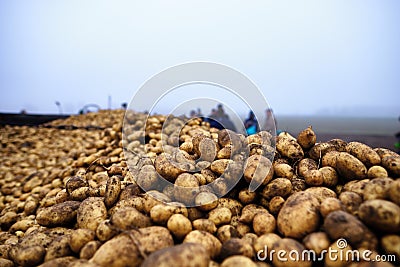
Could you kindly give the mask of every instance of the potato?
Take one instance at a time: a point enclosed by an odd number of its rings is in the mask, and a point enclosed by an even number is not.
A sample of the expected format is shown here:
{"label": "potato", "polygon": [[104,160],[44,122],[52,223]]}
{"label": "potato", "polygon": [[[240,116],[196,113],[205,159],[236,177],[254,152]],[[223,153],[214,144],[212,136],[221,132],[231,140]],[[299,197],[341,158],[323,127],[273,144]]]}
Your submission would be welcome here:
{"label": "potato", "polygon": [[398,156],[387,156],[382,158],[382,166],[392,175],[397,178],[398,177],[400,177],[400,156],[396,155]]}
{"label": "potato", "polygon": [[[91,195],[91,188],[87,187],[81,187],[77,189],[76,189],[70,193],[69,199],[71,200],[78,201],[82,201]],[[93,192],[92,194],[94,194]]]}
{"label": "potato", "polygon": [[291,180],[292,186],[292,193],[297,192],[304,191],[307,187],[305,182],[304,179],[301,179],[296,177]]}
{"label": "potato", "polygon": [[148,255],[160,249],[173,246],[174,245],[174,241],[169,231],[165,227],[157,226],[149,226],[151,227],[141,228],[137,230],[132,230],[128,232],[130,236],[140,244],[140,249],[142,253]]}
{"label": "potato", "polygon": [[258,237],[255,241],[253,245],[257,257],[258,257],[263,254],[266,250],[271,250],[273,244],[281,239],[281,237],[274,233],[267,233]]}
{"label": "potato", "polygon": [[308,235],[303,239],[303,243],[306,248],[313,251],[318,255],[320,255],[323,250],[327,250],[330,246],[330,242],[329,238],[327,234],[323,232],[315,232]]}
{"label": "potato", "polygon": [[389,178],[375,178],[368,182],[365,187],[363,196],[364,200],[381,199],[389,199],[389,191],[391,187],[393,180]]}
{"label": "potato", "polygon": [[149,190],[157,188],[160,182],[158,174],[154,166],[152,165],[144,165],[140,170],[137,176],[137,180],[136,181],[139,186],[145,191],[149,191]]}
{"label": "potato", "polygon": [[92,241],[87,242],[82,248],[80,251],[79,256],[80,259],[86,259],[88,260],[93,257],[93,256],[98,249],[101,245],[102,244],[98,241],[96,241],[92,240]]}
{"label": "potato", "polygon": [[44,261],[48,261],[57,258],[68,256],[72,255],[73,254],[71,249],[69,245],[70,241],[70,236],[68,235],[64,235],[56,238],[52,242],[47,249],[47,250]]}
{"label": "potato", "polygon": [[27,219],[23,219],[18,221],[11,226],[9,230],[10,233],[15,233],[17,231],[22,231],[24,232],[29,228],[35,224],[33,220]]}
{"label": "potato", "polygon": [[96,197],[89,197],[82,202],[79,207],[77,214],[77,220],[79,228],[84,228],[89,229],[95,231],[98,226],[101,222],[107,218],[107,210],[102,198]]}
{"label": "potato", "polygon": [[102,246],[101,245],[94,255],[90,260],[91,263],[94,263],[100,266],[116,267],[125,266],[131,266],[133,267],[138,266],[142,263],[143,259],[140,253],[137,244],[133,241],[135,240],[131,238],[126,234],[121,234],[104,243]]}
{"label": "potato", "polygon": [[322,175],[323,181],[323,185],[328,187],[332,187],[336,186],[339,180],[338,174],[337,173],[335,169],[329,166],[326,166],[319,169],[319,170]]}
{"label": "potato", "polygon": [[[295,267],[311,267],[312,262],[308,259],[301,257],[303,250],[305,250],[304,246],[296,240],[289,238],[284,238],[279,240],[273,244],[272,249],[278,252],[281,250],[284,251],[278,254],[274,254],[272,259],[271,259],[274,266],[281,267],[288,267],[286,266]],[[283,258],[288,260],[283,260],[278,257],[278,255]],[[270,255],[266,255],[267,257]],[[298,257],[295,255],[299,255]]]}
{"label": "potato", "polygon": [[272,215],[267,212],[260,212],[255,215],[253,221],[253,228],[255,233],[259,236],[268,233],[272,233],[275,231],[276,227],[276,221],[273,215]]}
{"label": "potato", "polygon": [[228,224],[231,220],[232,216],[232,212],[228,208],[224,207],[217,207],[209,212],[208,217],[209,220],[213,221],[216,226],[218,226],[222,224]]}
{"label": "potato", "polygon": [[256,198],[257,197],[257,193],[256,192],[252,192],[247,188],[245,188],[239,191],[238,197],[241,203],[246,204],[252,203]]}
{"label": "potato", "polygon": [[341,201],[336,198],[330,197],[325,199],[321,202],[320,211],[321,215],[325,218],[328,214],[334,211],[339,210],[343,210],[345,209]]}
{"label": "potato", "polygon": [[297,141],[301,147],[305,150],[307,150],[314,146],[316,142],[316,136],[310,125],[309,127],[300,132],[297,137]]}
{"label": "potato", "polygon": [[219,198],[218,201],[218,206],[216,207],[227,207],[231,211],[233,215],[239,214],[242,210],[243,206],[239,201],[231,198]]}
{"label": "potato", "polygon": [[362,203],[359,208],[358,213],[359,216],[362,221],[369,226],[383,232],[391,233],[395,233],[400,231],[400,207],[392,202],[384,200],[378,199],[374,199],[372,200],[368,200]]}
{"label": "potato", "polygon": [[234,226],[230,225],[224,225],[220,227],[219,227],[217,231],[217,238],[223,243],[232,238],[240,237],[240,233],[238,231]]}
{"label": "potato", "polygon": [[67,201],[62,203],[54,205],[54,206],[43,209],[39,212],[36,217],[37,223],[43,226],[51,227],[65,225],[72,223],[76,219],[77,215],[77,211],[81,203],[76,201]]}
{"label": "potato", "polygon": [[230,159],[232,155],[232,147],[229,145],[226,146],[221,148],[218,152],[216,157],[219,159]]}
{"label": "potato", "polygon": [[193,204],[194,200],[194,197],[198,194],[199,190],[199,184],[197,179],[191,174],[187,173],[183,173],[178,176],[175,181],[174,192],[174,196],[177,201],[188,204]]}
{"label": "potato", "polygon": [[275,196],[269,201],[268,205],[268,209],[273,215],[277,215],[282,207],[285,201],[285,199],[283,197],[279,196]]}
{"label": "potato", "polygon": [[192,231],[192,225],[189,219],[181,214],[173,214],[168,220],[167,225],[168,229],[175,237],[179,239],[183,239],[188,233]]}
{"label": "potato", "polygon": [[400,236],[398,235],[385,235],[387,236],[383,236],[381,240],[381,244],[383,249],[386,254],[390,254],[395,255],[397,259],[400,259]]}
{"label": "potato", "polygon": [[94,240],[95,236],[95,232],[93,230],[87,229],[77,229],[72,232],[72,233],[69,240],[69,245],[72,251],[76,253],[79,253],[82,247],[88,242]]}
{"label": "potato", "polygon": [[280,196],[284,198],[290,195],[292,191],[292,184],[290,180],[285,178],[275,178],[275,179],[269,182],[264,188],[261,193],[261,196],[267,199],[268,200],[276,196]]}
{"label": "potato", "polygon": [[277,178],[278,177],[286,178],[290,180],[294,177],[294,170],[289,164],[285,163],[280,163],[276,164],[273,164],[274,170],[274,174]]}
{"label": "potato", "polygon": [[331,198],[331,197],[335,198],[336,197],[336,193],[332,190],[328,188],[324,187],[309,187],[304,191],[312,194],[317,198],[320,203],[327,198]]}
{"label": "potato", "polygon": [[248,224],[252,223],[253,220],[255,215],[260,212],[267,212],[264,207],[254,204],[251,204],[247,205],[243,208],[242,213],[239,219],[240,222]]}
{"label": "potato", "polygon": [[367,172],[367,177],[372,179],[373,178],[388,177],[388,173],[387,173],[386,169],[381,166],[373,166],[369,168]]}
{"label": "potato", "polygon": [[309,170],[304,173],[304,178],[307,185],[312,186],[318,186],[322,185],[324,181],[322,172],[321,172],[318,170]]}
{"label": "potato", "polygon": [[220,253],[222,244],[221,243],[216,237],[209,233],[204,231],[194,230],[187,234],[184,240],[183,239],[183,243],[197,243],[203,245],[206,249],[206,250],[212,259],[216,258]]}
{"label": "potato", "polygon": [[254,253],[253,248],[250,244],[241,239],[237,238],[232,238],[223,243],[221,250],[220,256],[218,256],[222,259],[235,255],[240,255],[245,256],[249,258],[252,258]]}
{"label": "potato", "polygon": [[14,263],[10,260],[2,258],[0,258],[0,266],[7,267],[14,267]]}
{"label": "potato", "polygon": [[332,139],[327,142],[329,144],[330,144],[334,146],[336,151],[341,152],[346,152],[346,148],[347,142],[341,139],[339,139],[335,138],[337,139]]}
{"label": "potato", "polygon": [[176,266],[189,267],[208,267],[210,260],[210,256],[207,250],[203,245],[196,243],[182,243],[184,244],[177,245],[173,247],[164,248],[153,253],[143,262],[142,267],[151,267],[155,266],[164,267]]}
{"label": "potato", "polygon": [[295,161],[300,159],[304,157],[304,153],[302,148],[296,140],[295,138],[291,137],[291,138],[286,135],[279,135],[277,138],[276,144],[276,148],[279,153],[283,156]]}
{"label": "potato", "polygon": [[267,158],[263,156],[259,155],[254,155],[249,157],[245,165],[244,173],[244,177],[246,181],[250,183],[250,182],[254,180],[256,182],[260,184],[266,185],[272,179],[273,175],[273,169],[271,161]]}
{"label": "potato", "polygon": [[286,237],[301,238],[310,233],[316,230],[319,226],[319,209],[320,203],[316,197],[312,194],[308,192],[296,192],[289,197],[281,209],[278,215],[277,220],[278,231]]}
{"label": "potato", "polygon": [[194,143],[193,147],[195,152],[197,153],[201,160],[211,162],[216,158],[218,151],[218,147],[216,143],[212,139],[208,138],[201,139],[197,147]]}
{"label": "potato", "polygon": [[19,246],[15,246],[10,250],[9,255],[11,260],[15,263],[20,266],[34,266],[38,265],[42,262],[43,262],[46,252],[45,248],[43,246],[39,245],[33,245],[31,246],[23,247]]}
{"label": "potato", "polygon": [[115,226],[111,225],[111,224],[109,220],[105,220],[101,222],[100,222],[96,230],[96,237],[102,242],[110,240],[112,237],[116,236],[119,232],[119,231]]}
{"label": "potato", "polygon": [[322,159],[321,163],[323,167],[330,166],[328,167],[332,167],[336,169],[337,161],[337,157],[338,157],[340,152],[336,151],[337,150],[333,150],[328,152],[322,157]]}
{"label": "potato", "polygon": [[110,220],[111,224],[116,227],[123,230],[129,230],[131,229],[147,227],[151,225],[151,219],[147,216],[139,212],[139,211],[132,207],[127,207],[119,209],[111,216]]}
{"label": "potato", "polygon": [[227,159],[219,159],[212,162],[210,167],[211,171],[218,175],[222,175],[225,171],[229,164],[233,163],[233,160]]}
{"label": "potato", "polygon": [[381,163],[381,159],[377,152],[376,152],[370,147],[362,143],[358,142],[351,142],[346,145],[346,152],[347,152],[352,155],[359,159],[366,167],[370,167],[375,165],[379,165]]}
{"label": "potato", "polygon": [[389,197],[391,201],[398,205],[400,205],[400,179],[398,179],[393,182],[392,182],[391,186],[389,190]]}
{"label": "potato", "polygon": [[361,203],[362,203],[362,199],[361,196],[356,193],[352,192],[343,192],[339,195],[339,199],[343,204],[347,212],[351,213],[352,214],[357,214],[358,209]]}
{"label": "potato", "polygon": [[217,231],[217,228],[214,222],[208,219],[197,219],[192,222],[193,226],[193,229],[196,230],[205,231],[210,233],[213,234]]}
{"label": "potato", "polygon": [[309,154],[310,158],[316,161],[318,161],[327,153],[336,149],[335,146],[330,143],[324,142],[320,143],[316,143],[309,151]]}
{"label": "potato", "polygon": [[237,266],[248,267],[257,267],[258,265],[250,259],[248,257],[240,255],[235,255],[227,258],[221,263],[220,267],[233,267]]}
{"label": "potato", "polygon": [[376,238],[364,224],[356,217],[344,211],[339,210],[329,213],[325,218],[323,227],[325,231],[329,236],[330,238],[335,240],[341,238],[343,238],[349,242],[352,246],[358,247],[364,240],[368,240],[373,247],[377,242]]}
{"label": "potato", "polygon": [[83,178],[79,176],[75,176],[70,178],[69,178],[66,183],[66,190],[68,194],[70,194],[75,190],[81,187],[86,187],[88,186],[88,182]]}
{"label": "potato", "polygon": [[197,194],[194,201],[196,206],[198,206],[199,209],[203,211],[208,211],[214,209],[218,204],[218,197],[214,194],[210,192],[201,192]]}
{"label": "potato", "polygon": [[172,158],[169,156],[165,154],[161,154],[156,157],[154,164],[157,173],[165,179],[171,182],[174,182],[177,177],[181,174],[188,170],[189,168],[188,166],[184,164],[180,164],[172,162]]}
{"label": "potato", "polygon": [[351,181],[345,184],[343,188],[343,192],[348,191],[356,193],[362,197],[363,197],[364,193],[365,187],[370,181],[369,179],[362,179],[364,180],[359,180]]}
{"label": "potato", "polygon": [[300,176],[304,177],[305,173],[310,170],[316,170],[318,169],[318,165],[316,161],[312,159],[308,158],[303,158],[305,159],[300,160],[297,166],[297,172]]}
{"label": "potato", "polygon": [[146,213],[150,213],[150,211],[155,205],[163,203],[167,203],[171,201],[171,200],[169,197],[162,193],[158,191],[154,190],[150,190],[145,193],[143,197],[144,198],[143,205],[143,209],[145,212]]}
{"label": "potato", "polygon": [[151,209],[150,213],[150,217],[152,221],[158,224],[165,225],[169,219],[173,214],[182,214],[186,216],[189,214],[187,214],[187,210],[188,209],[177,206],[175,206],[171,204],[158,204]]}
{"label": "potato", "polygon": [[360,180],[366,178],[367,174],[367,169],[363,163],[358,159],[350,154],[345,152],[339,152],[339,153],[336,160],[336,169],[339,174],[339,175],[348,180]]}
{"label": "potato", "polygon": [[[333,243],[329,246],[328,250],[332,251],[336,251],[336,253],[331,256],[325,256],[324,259],[325,266],[330,267],[343,267],[348,266],[348,264],[350,260],[346,259],[346,255],[348,257],[347,255],[353,255],[348,253],[352,250],[352,247],[346,243],[345,244],[345,240],[339,239]],[[340,255],[344,255],[341,258]]]}

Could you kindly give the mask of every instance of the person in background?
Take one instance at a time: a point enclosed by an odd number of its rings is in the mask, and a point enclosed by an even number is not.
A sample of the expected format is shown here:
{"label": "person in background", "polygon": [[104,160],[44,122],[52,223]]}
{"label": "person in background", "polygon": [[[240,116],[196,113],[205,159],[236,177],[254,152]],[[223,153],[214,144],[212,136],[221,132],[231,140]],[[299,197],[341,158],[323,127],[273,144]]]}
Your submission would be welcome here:
{"label": "person in background", "polygon": [[251,112],[250,110],[249,117],[245,120],[244,124],[246,131],[247,134],[250,135],[257,133],[259,130],[259,125],[257,120],[252,110]]}
{"label": "person in background", "polygon": [[271,133],[275,130],[277,131],[277,123],[273,113],[273,110],[271,108],[267,108],[269,109],[266,109],[266,116],[265,127],[265,131],[267,131]]}

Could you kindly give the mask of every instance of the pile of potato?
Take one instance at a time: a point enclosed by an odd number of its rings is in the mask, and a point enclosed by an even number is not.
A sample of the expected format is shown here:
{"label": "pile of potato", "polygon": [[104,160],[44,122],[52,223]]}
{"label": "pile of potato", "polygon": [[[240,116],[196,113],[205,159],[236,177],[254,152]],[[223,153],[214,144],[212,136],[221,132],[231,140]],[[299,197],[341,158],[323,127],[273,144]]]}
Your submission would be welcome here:
{"label": "pile of potato", "polygon": [[[248,266],[395,266],[400,264],[400,155],[385,148],[371,148],[364,144],[336,139],[319,144],[311,126],[295,137],[285,132],[276,137],[264,131],[247,137],[228,130],[218,131],[199,119],[186,120],[170,116],[157,115],[149,117],[145,114],[128,112],[122,122],[123,110],[115,110],[76,116],[49,125],[99,126],[106,129],[81,129],[67,130],[39,127],[1,127],[0,190],[0,266]],[[320,261],[281,261],[276,256],[271,259],[260,253],[266,248],[270,250],[298,251],[313,250],[318,255],[329,249],[371,251],[371,258],[381,255],[396,255],[396,262],[351,262],[330,259],[326,253]],[[249,185],[260,185],[256,191],[249,190]],[[346,247],[339,246],[344,239],[347,243]]]}

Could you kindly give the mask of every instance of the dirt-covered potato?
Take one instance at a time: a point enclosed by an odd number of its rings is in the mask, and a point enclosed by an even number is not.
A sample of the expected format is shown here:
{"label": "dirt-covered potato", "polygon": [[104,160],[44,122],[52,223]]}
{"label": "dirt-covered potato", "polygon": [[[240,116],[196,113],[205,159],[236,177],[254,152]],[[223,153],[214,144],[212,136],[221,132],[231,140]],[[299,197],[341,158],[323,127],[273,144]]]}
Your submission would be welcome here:
{"label": "dirt-covered potato", "polygon": [[[335,257],[333,256],[329,256],[325,255],[324,260],[324,262],[325,266],[330,267],[343,267],[348,266],[349,261],[347,260],[346,259],[346,255],[350,255],[349,253],[352,249],[351,245],[347,244],[342,244],[343,241],[340,239],[338,239],[329,246],[328,250],[332,251],[336,251]],[[344,255],[342,257],[338,256],[340,255]]]}
{"label": "dirt-covered potato", "polygon": [[137,183],[143,190],[148,191],[157,187],[159,181],[159,177],[158,174],[153,165],[144,165],[140,170],[138,173],[136,181]]}
{"label": "dirt-covered potato", "polygon": [[279,232],[283,234],[285,237],[302,238],[306,235],[316,230],[319,226],[319,209],[320,203],[318,199],[312,194],[308,192],[296,192],[289,197],[284,204],[279,213],[277,219],[277,224]]}
{"label": "dirt-covered potato", "polygon": [[400,206],[400,179],[396,179],[398,180],[393,181],[389,190],[389,196],[390,200]]}
{"label": "dirt-covered potato", "polygon": [[136,209],[132,207],[125,207],[120,209],[119,209],[111,216],[110,221],[112,225],[120,229],[124,230],[128,230],[138,228],[142,228],[147,227],[151,225],[151,218],[141,213]]}
{"label": "dirt-covered potato", "polygon": [[214,193],[208,192],[201,192],[196,195],[194,203],[200,210],[204,211],[208,211],[214,209],[218,204],[218,198]]}
{"label": "dirt-covered potato", "polygon": [[104,243],[102,246],[101,245],[94,255],[89,261],[100,266],[118,267],[123,266],[140,266],[143,260],[143,258],[139,250],[140,249],[132,238],[127,234],[121,234]]}
{"label": "dirt-covered potato", "polygon": [[249,258],[252,258],[254,253],[253,247],[247,242],[242,239],[238,238],[231,238],[222,244],[221,252],[219,257],[222,259],[235,255],[241,255],[245,256]]}
{"label": "dirt-covered potato", "polygon": [[[271,249],[278,251],[284,251],[279,254],[279,258],[277,254],[274,254],[272,259],[271,259],[274,266],[281,267],[311,267],[312,263],[309,259],[299,256],[298,259],[289,256],[289,252],[293,255],[293,251],[296,251],[297,255],[302,255],[302,253],[305,248],[302,244],[294,239],[288,238],[284,238],[277,241],[273,244]],[[286,260],[282,260],[283,257]]]}
{"label": "dirt-covered potato", "polygon": [[79,253],[81,249],[84,245],[90,241],[94,240],[95,236],[95,232],[93,230],[87,229],[75,229],[71,234],[69,241],[69,245],[71,249],[74,253]]}
{"label": "dirt-covered potato", "polygon": [[323,184],[324,182],[324,180],[322,172],[319,170],[309,170],[304,173],[304,179],[307,185],[312,186],[319,186]]}
{"label": "dirt-covered potato", "polygon": [[297,137],[297,141],[301,147],[305,150],[307,150],[314,146],[316,142],[316,135],[311,126],[309,126],[309,127],[300,132]]}
{"label": "dirt-covered potato", "polygon": [[101,245],[101,242],[93,240],[91,241],[90,241],[83,246],[79,253],[79,258],[82,259],[86,259],[88,260],[93,257],[93,256],[98,249]]}
{"label": "dirt-covered potato", "polygon": [[370,244],[373,248],[377,242],[376,238],[364,224],[356,217],[344,211],[339,210],[329,213],[325,218],[323,227],[325,231],[331,239],[335,240],[341,238],[346,239],[352,246],[359,247],[362,242],[367,239]]}
{"label": "dirt-covered potato", "polygon": [[193,204],[195,196],[199,193],[199,183],[195,176],[191,174],[187,173],[181,173],[176,179],[174,185],[174,196],[176,200],[180,202],[189,204]]}
{"label": "dirt-covered potato", "polygon": [[335,146],[329,143],[325,142],[320,142],[322,143],[317,143],[312,147],[311,148],[308,153],[310,158],[316,161],[318,161],[322,158],[323,158],[325,154],[329,153],[330,151],[334,151],[336,150]]}
{"label": "dirt-covered potato", "polygon": [[373,179],[373,178],[388,177],[388,173],[385,168],[381,167],[383,166],[377,166],[377,165],[369,168],[367,172],[367,177]]}
{"label": "dirt-covered potato", "polygon": [[174,214],[168,219],[167,226],[168,230],[177,238],[180,239],[184,238],[188,233],[192,231],[192,224],[188,218],[181,214]]}
{"label": "dirt-covered potato", "polygon": [[332,187],[336,186],[339,180],[338,174],[337,173],[335,169],[329,166],[326,166],[319,169],[319,170],[322,175],[323,179],[323,185],[328,187]]}
{"label": "dirt-covered potato", "polygon": [[217,207],[209,212],[208,217],[208,219],[212,221],[217,226],[221,225],[222,224],[228,224],[231,220],[232,216],[232,212],[228,208],[224,207]]}
{"label": "dirt-covered potato", "polygon": [[381,161],[381,159],[377,152],[376,152],[370,147],[362,143],[358,142],[351,142],[346,145],[346,151],[360,160],[366,167],[370,167],[376,165],[380,165]]}
{"label": "dirt-covered potato", "polygon": [[128,233],[132,239],[137,241],[140,245],[139,250],[147,255],[148,255],[160,249],[173,246],[174,242],[173,238],[167,228],[159,226],[149,226],[151,227],[142,228],[135,230],[130,230]]}
{"label": "dirt-covered potato", "polygon": [[336,151],[337,150],[333,150],[328,152],[322,157],[321,163],[323,167],[330,166],[328,167],[332,167],[336,169],[337,160],[337,156],[338,158],[340,152]]}
{"label": "dirt-covered potato", "polygon": [[277,178],[278,177],[286,178],[290,180],[294,177],[294,169],[289,164],[285,163],[279,163],[275,164],[275,163],[273,164],[274,170],[274,174]]}
{"label": "dirt-covered potato", "polygon": [[37,214],[36,218],[37,222],[41,225],[50,227],[66,225],[72,222],[76,219],[78,209],[81,203],[76,201],[67,201],[62,203],[43,209]]}
{"label": "dirt-covered potato", "polygon": [[202,218],[195,220],[192,223],[194,231],[195,230],[205,231],[210,233],[213,234],[217,231],[217,228],[214,222],[208,219],[200,219]]}
{"label": "dirt-covered potato", "polygon": [[314,160],[310,158],[305,158],[301,160],[300,160],[297,165],[297,172],[300,176],[304,177],[305,173],[309,171],[310,170],[317,170],[318,168],[318,163]]}
{"label": "dirt-covered potato", "polygon": [[118,229],[111,224],[109,220],[105,220],[101,222],[100,223],[96,230],[96,236],[100,241],[104,242],[109,240],[115,236],[119,233],[119,229]]}
{"label": "dirt-covered potato", "polygon": [[247,188],[245,188],[239,191],[238,197],[241,203],[246,204],[253,203],[257,196],[257,194],[256,192],[252,192]]}
{"label": "dirt-covered potato", "polygon": [[392,175],[397,178],[400,177],[400,156],[398,155],[396,156],[386,156],[382,158],[382,166]]}
{"label": "dirt-covered potato", "polygon": [[315,232],[308,235],[303,239],[303,243],[306,248],[310,250],[315,251],[317,255],[320,255],[323,250],[327,250],[330,245],[330,241],[328,235],[324,232]]}
{"label": "dirt-covered potato", "polygon": [[189,169],[189,167],[184,164],[180,163],[180,164],[173,162],[172,157],[165,154],[161,154],[156,157],[154,164],[157,173],[165,179],[171,182],[174,182],[177,177]]}
{"label": "dirt-covered potato", "polygon": [[254,204],[247,204],[242,210],[242,212],[239,219],[240,222],[248,224],[252,223],[253,220],[255,215],[260,212],[267,212],[267,211],[264,207]]}
{"label": "dirt-covered potato", "polygon": [[348,212],[352,214],[356,214],[360,205],[362,202],[362,197],[356,193],[352,192],[343,192],[339,195],[339,199],[344,206],[347,212]]}
{"label": "dirt-covered potato", "polygon": [[150,210],[150,217],[152,221],[156,223],[161,225],[165,225],[169,219],[173,214],[182,214],[186,216],[188,215],[186,207],[182,207],[169,204],[159,204],[155,206]]}
{"label": "dirt-covered potato", "polygon": [[261,184],[266,185],[272,179],[273,175],[273,169],[271,161],[267,158],[261,155],[254,155],[249,157],[245,165],[244,173],[244,177],[246,181],[250,183],[252,180],[256,181]]}
{"label": "dirt-covered potato", "polygon": [[69,245],[70,239],[70,235],[65,235],[55,238],[47,248],[45,258],[44,260],[47,261],[57,258],[68,256],[72,255],[73,254],[71,249]]}
{"label": "dirt-covered potato", "polygon": [[209,233],[204,231],[195,230],[188,233],[183,241],[183,243],[197,243],[203,245],[212,259],[216,258],[220,253],[222,245],[221,243],[216,237]]}
{"label": "dirt-covered potato", "polygon": [[46,252],[45,248],[43,246],[39,245],[34,245],[25,247],[18,245],[16,246],[15,246],[10,250],[9,255],[10,259],[15,263],[20,266],[26,267],[31,266],[35,266],[43,262]]}
{"label": "dirt-covered potato", "polygon": [[263,250],[264,252],[266,248],[271,249],[274,243],[280,240],[281,238],[280,236],[274,233],[267,233],[260,236],[255,240],[253,245],[256,255],[257,256],[258,256],[257,253],[262,253]]}
{"label": "dirt-covered potato", "polygon": [[220,242],[223,243],[232,238],[241,237],[241,236],[237,228],[232,225],[223,225],[218,228],[217,233],[216,235]]}
{"label": "dirt-covered potato", "polygon": [[368,200],[362,203],[359,208],[358,213],[361,220],[366,224],[372,228],[377,229],[384,232],[391,233],[397,233],[400,229],[400,207],[392,202],[384,200],[378,199],[374,199],[372,200]]}
{"label": "dirt-covered potato", "polygon": [[79,207],[77,214],[77,220],[79,228],[84,228],[89,229],[95,231],[100,223],[107,218],[107,210],[102,198],[98,197],[89,197],[82,202]]}
{"label": "dirt-covered potato", "polygon": [[277,138],[276,144],[276,148],[279,153],[283,156],[295,161],[300,159],[304,157],[304,151],[295,138],[280,134]]}
{"label": "dirt-covered potato", "polygon": [[264,188],[261,193],[262,194],[260,195],[268,200],[276,196],[280,196],[284,198],[285,198],[291,194],[292,190],[292,184],[290,180],[285,178],[275,178],[267,184]]}
{"label": "dirt-covered potato", "polygon": [[364,200],[381,199],[389,199],[389,191],[391,187],[393,180],[389,178],[375,178],[370,181],[365,185],[363,197]]}
{"label": "dirt-covered potato", "polygon": [[332,190],[328,188],[324,187],[312,187],[308,188],[304,191],[313,194],[318,200],[321,204],[326,198],[331,198],[331,197],[335,198],[337,196],[335,192]]}
{"label": "dirt-covered potato", "polygon": [[350,154],[346,152],[339,152],[339,153],[336,159],[336,169],[339,174],[339,175],[348,180],[359,180],[363,179],[367,177],[367,169],[363,163],[357,158]]}
{"label": "dirt-covered potato", "polygon": [[237,266],[248,267],[255,267],[259,266],[259,265],[252,261],[252,260],[245,256],[239,255],[235,255],[227,258],[221,263],[220,267],[233,267]]}
{"label": "dirt-covered potato", "polygon": [[275,231],[276,227],[276,220],[274,216],[267,212],[258,212],[254,217],[252,225],[253,227],[254,232],[259,236],[268,233],[272,233]]}
{"label": "dirt-covered potato", "polygon": [[105,196],[104,197],[104,202],[105,204],[108,208],[114,205],[117,201],[119,197],[121,190],[121,180],[120,176],[116,175],[114,175],[107,180]]}
{"label": "dirt-covered potato", "polygon": [[341,152],[346,152],[346,148],[347,142],[341,139],[335,138],[336,139],[332,139],[327,142],[328,143],[334,146],[336,151]]}
{"label": "dirt-covered potato", "polygon": [[184,243],[179,245],[172,247],[161,249],[153,253],[143,262],[142,267],[151,267],[155,266],[164,267],[176,266],[189,267],[209,267],[210,257],[209,253],[203,245],[196,243]]}

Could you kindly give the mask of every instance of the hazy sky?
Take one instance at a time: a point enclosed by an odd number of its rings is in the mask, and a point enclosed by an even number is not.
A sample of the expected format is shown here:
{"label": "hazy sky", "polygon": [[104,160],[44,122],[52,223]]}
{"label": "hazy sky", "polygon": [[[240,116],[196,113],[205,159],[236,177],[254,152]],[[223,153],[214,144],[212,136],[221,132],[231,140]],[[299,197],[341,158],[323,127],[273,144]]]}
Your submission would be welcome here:
{"label": "hazy sky", "polygon": [[[0,2],[0,112],[19,112],[22,108],[32,113],[59,113],[54,101],[60,101],[64,113],[76,113],[84,104],[95,103],[107,109],[109,94],[112,98],[112,108],[118,108],[122,102],[129,102],[137,89],[153,75],[166,68],[183,62],[200,61],[210,61],[228,65],[245,74],[259,86],[276,114],[332,114],[353,115],[361,110],[368,115],[397,117],[400,113],[400,0],[326,1],[106,1],[65,0],[31,1],[5,0]],[[189,86],[181,96],[183,101],[191,100],[190,90],[196,90],[195,86]],[[235,99],[222,93],[221,98],[235,107]],[[165,98],[164,105],[174,105]]]}

